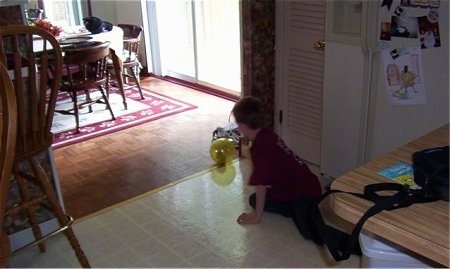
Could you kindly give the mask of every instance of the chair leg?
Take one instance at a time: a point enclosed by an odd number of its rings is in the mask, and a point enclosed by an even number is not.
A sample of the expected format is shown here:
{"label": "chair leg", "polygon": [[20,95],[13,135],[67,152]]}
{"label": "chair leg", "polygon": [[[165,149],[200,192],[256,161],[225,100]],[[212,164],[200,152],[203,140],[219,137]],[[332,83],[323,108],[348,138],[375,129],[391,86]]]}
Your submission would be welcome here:
{"label": "chair leg", "polygon": [[127,105],[126,98],[124,90],[123,71],[123,63],[122,61],[117,55],[113,49],[111,49],[111,53],[113,65],[114,74],[116,78],[119,90],[123,100],[124,109],[127,110]]}
{"label": "chair leg", "polygon": [[106,95],[109,100],[110,84],[110,77],[111,75],[109,71],[105,71],[107,72],[106,77]]}
{"label": "chair leg", "polygon": [[[71,224],[73,219],[65,214],[59,202],[54,188],[49,178],[36,155],[16,162],[14,166],[13,174],[22,195],[22,201],[18,204],[12,207],[5,212],[6,215],[16,215],[25,210],[29,219],[30,225],[32,229],[35,241],[20,248],[13,252],[16,253],[33,246],[38,245],[41,252],[45,251],[44,241],[60,232],[64,232],[70,244],[74,251],[81,266],[86,268],[91,267],[72,229]],[[49,208],[54,214],[59,223],[60,228],[44,236],[42,234],[37,218],[37,207],[48,200]],[[28,189],[31,182],[43,192],[39,195],[29,193]],[[27,163],[30,170],[23,170]]]}
{"label": "chair leg", "polygon": [[[127,110],[127,103],[124,89],[123,82],[123,81],[119,82],[118,83],[119,91],[122,97],[123,101],[124,109]],[[121,75],[120,77],[122,77]]]}
{"label": "chair leg", "polygon": [[101,86],[98,86],[98,88],[100,92],[101,93],[107,107],[110,112],[111,116],[112,116],[112,120],[115,120],[115,117],[111,107],[108,99],[105,94],[103,87],[103,86],[99,85]]}
{"label": "chair leg", "polygon": [[[20,169],[17,164],[15,164],[13,170],[18,188],[22,199],[22,203],[26,204],[27,203],[31,203],[33,200],[33,198],[29,192],[29,189],[23,174],[20,171]],[[25,207],[26,215],[30,224],[31,228],[34,238],[38,241],[43,238],[41,230],[39,226],[39,222],[38,222],[36,213],[35,208],[29,207]],[[44,243],[40,243],[39,248],[40,252],[45,252],[46,250]],[[19,209],[15,210],[13,209],[8,211],[8,214],[14,214],[19,213]]]}
{"label": "chair leg", "polygon": [[127,110],[127,105],[125,92],[124,87],[124,82],[122,72],[122,70],[115,70],[117,82],[119,90],[120,93],[122,97],[125,110]]}
{"label": "chair leg", "polygon": [[[122,97],[123,101],[124,109],[127,110],[127,105],[125,92],[124,87],[124,83],[122,75],[122,71],[119,70],[119,72],[116,68],[114,69],[116,74],[115,74],[117,81],[117,86]],[[106,84],[106,94],[107,98],[109,98],[110,80],[110,74],[108,73]]]}
{"label": "chair leg", "polygon": [[[122,96],[122,101],[123,107],[126,111],[128,108],[127,100],[125,96],[125,91],[123,87],[123,80],[122,80],[118,78],[123,76],[118,76],[117,79],[117,88],[119,88],[120,95]],[[112,84],[110,77],[111,76],[109,73],[106,79],[106,96],[108,99],[109,101],[109,93],[111,86],[111,82]]]}
{"label": "chair leg", "polygon": [[79,134],[79,112],[77,100],[77,94],[76,92],[72,95],[71,93],[72,98],[74,113],[75,120],[76,126],[75,130],[77,134],[78,132]]}
{"label": "chair leg", "polygon": [[0,268],[8,268],[9,266],[9,262],[11,255],[10,244],[8,236],[5,231],[0,231]]}
{"label": "chair leg", "polygon": [[141,101],[142,100],[146,99],[144,98],[140,84],[140,77],[137,75],[135,70],[136,66],[133,67],[129,69],[131,69],[131,73],[133,77],[133,78],[135,81],[139,91],[141,97]]}
{"label": "chair leg", "polygon": [[[31,158],[31,163],[41,187],[46,195],[52,206],[55,214],[61,226],[66,225],[67,221],[67,215],[64,213],[51,183],[43,168],[38,161],[35,156]],[[70,223],[64,231],[64,235],[65,234],[77,257],[81,266],[89,269],[90,265],[74,233]]]}
{"label": "chair leg", "polygon": [[127,105],[126,98],[125,94],[124,85],[122,74],[118,74],[117,77],[117,82],[120,94],[121,94],[123,101],[124,109],[127,110]]}
{"label": "chair leg", "polygon": [[90,101],[91,101],[89,89],[85,89],[84,91],[85,93],[85,97],[87,102],[89,102],[88,109],[89,107],[89,113],[92,113],[93,112],[92,105]]}

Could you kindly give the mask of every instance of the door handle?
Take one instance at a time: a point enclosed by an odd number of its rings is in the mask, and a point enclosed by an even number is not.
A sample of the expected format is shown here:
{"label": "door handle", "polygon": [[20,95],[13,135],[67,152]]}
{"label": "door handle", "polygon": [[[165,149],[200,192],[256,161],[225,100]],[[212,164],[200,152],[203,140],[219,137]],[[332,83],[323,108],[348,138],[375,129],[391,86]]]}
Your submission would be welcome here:
{"label": "door handle", "polygon": [[318,51],[324,51],[325,49],[325,41],[323,40],[318,40],[320,41],[316,41],[313,46],[314,49]]}

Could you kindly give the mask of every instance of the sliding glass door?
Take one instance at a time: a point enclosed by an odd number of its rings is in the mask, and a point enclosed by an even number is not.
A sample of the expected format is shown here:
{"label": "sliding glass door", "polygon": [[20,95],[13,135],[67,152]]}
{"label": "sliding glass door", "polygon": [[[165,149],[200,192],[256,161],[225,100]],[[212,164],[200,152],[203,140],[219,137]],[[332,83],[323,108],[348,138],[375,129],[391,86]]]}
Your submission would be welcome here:
{"label": "sliding glass door", "polygon": [[55,0],[51,1],[42,1],[43,7],[42,7],[45,11],[45,16],[53,23],[57,25],[64,26],[74,26],[82,24],[82,10],[81,1],[77,0]]}
{"label": "sliding glass door", "polygon": [[157,0],[154,13],[156,17],[157,30],[152,32],[153,36],[157,32],[157,36],[151,38],[153,42],[158,42],[159,52],[152,49],[152,56],[157,66],[153,70],[160,70],[161,75],[166,75],[201,84],[233,92],[241,92],[241,58],[239,0],[195,0],[191,1],[183,0]]}
{"label": "sliding glass door", "polygon": [[157,1],[156,9],[157,15],[158,36],[160,51],[161,67],[162,75],[178,76],[182,74],[182,79],[195,78],[196,74],[195,65],[195,44],[193,18],[193,7],[190,1],[163,1]]}

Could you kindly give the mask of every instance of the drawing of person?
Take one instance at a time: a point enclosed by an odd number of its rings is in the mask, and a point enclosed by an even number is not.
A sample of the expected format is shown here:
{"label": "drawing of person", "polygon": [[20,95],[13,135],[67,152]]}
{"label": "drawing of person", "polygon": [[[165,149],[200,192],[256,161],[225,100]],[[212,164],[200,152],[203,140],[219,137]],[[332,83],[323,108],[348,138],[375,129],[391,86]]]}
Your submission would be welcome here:
{"label": "drawing of person", "polygon": [[417,75],[410,71],[407,65],[405,65],[401,75],[400,78],[402,85],[400,89],[400,90],[404,90],[404,93],[407,94],[407,92],[408,88],[412,88],[415,94],[417,91],[414,86]]}

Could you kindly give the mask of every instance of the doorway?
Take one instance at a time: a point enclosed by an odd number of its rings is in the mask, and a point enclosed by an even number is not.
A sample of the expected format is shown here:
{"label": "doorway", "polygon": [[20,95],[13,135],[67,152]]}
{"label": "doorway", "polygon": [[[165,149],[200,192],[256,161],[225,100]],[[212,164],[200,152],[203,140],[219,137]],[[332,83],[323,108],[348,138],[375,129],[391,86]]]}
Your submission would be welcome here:
{"label": "doorway", "polygon": [[325,45],[323,41],[325,37],[326,7],[326,0],[311,0],[307,1],[276,1],[276,13],[277,27],[276,33],[277,46],[276,55],[277,61],[276,94],[275,109],[279,114],[280,121],[275,123],[276,129],[286,143],[294,152],[308,163],[316,171],[320,170],[321,162],[322,120],[324,56]]}
{"label": "doorway", "polygon": [[152,63],[154,75],[168,76],[220,90],[225,92],[239,94],[241,90],[241,60],[240,7],[239,0],[178,0],[174,1],[156,0],[154,5],[150,5],[150,14],[154,14],[155,18],[149,21],[149,27],[158,30],[150,32],[152,42],[157,43],[157,46],[152,46]]}

